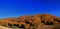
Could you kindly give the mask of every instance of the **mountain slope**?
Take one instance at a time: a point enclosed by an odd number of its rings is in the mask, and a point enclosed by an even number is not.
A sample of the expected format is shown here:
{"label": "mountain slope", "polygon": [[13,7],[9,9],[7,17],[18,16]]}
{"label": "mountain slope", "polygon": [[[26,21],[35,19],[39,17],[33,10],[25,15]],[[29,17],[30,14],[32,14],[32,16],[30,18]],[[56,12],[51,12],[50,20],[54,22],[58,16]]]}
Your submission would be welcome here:
{"label": "mountain slope", "polygon": [[7,18],[0,20],[0,25],[4,26],[15,27],[15,26],[19,28],[30,29],[34,29],[38,28],[39,24],[40,26],[43,25],[56,25],[60,24],[60,18],[57,17],[49,14],[36,14],[36,15],[24,16],[23,16],[16,18]]}

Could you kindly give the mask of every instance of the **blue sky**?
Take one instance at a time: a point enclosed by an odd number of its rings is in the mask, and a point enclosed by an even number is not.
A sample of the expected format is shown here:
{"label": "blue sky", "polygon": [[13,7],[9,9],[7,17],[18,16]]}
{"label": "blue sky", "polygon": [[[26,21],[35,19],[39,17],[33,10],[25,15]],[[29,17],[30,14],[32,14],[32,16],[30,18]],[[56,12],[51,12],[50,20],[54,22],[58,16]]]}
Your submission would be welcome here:
{"label": "blue sky", "polygon": [[21,16],[25,15],[32,14],[52,14],[56,16],[59,16],[60,18],[60,0],[0,0],[0,18],[15,17]]}

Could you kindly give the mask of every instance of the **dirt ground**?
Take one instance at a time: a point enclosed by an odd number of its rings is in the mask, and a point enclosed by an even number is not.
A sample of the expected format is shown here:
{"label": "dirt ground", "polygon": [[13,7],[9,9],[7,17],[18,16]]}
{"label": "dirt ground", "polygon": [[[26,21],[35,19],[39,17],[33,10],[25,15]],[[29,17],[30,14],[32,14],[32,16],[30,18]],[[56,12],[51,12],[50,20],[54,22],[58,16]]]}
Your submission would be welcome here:
{"label": "dirt ground", "polygon": [[0,29],[13,29],[11,28],[0,26]]}

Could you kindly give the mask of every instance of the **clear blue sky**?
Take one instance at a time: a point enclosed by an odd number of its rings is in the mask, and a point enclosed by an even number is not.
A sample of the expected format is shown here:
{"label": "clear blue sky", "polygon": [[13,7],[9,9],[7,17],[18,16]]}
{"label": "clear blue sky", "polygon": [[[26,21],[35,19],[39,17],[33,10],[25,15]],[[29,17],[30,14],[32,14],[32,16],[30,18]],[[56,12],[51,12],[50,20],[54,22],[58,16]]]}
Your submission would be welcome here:
{"label": "clear blue sky", "polygon": [[52,14],[58,16],[60,16],[60,0],[0,0],[0,18],[15,17],[16,17],[29,14],[43,14],[41,13],[46,14]]}

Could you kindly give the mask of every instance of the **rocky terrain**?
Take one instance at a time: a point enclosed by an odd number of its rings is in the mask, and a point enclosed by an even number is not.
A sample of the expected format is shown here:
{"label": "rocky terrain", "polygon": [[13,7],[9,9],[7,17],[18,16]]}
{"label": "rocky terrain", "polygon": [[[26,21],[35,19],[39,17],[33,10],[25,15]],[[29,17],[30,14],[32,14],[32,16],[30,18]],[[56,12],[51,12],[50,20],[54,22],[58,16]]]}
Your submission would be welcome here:
{"label": "rocky terrain", "polygon": [[35,14],[37,15],[33,15],[23,16],[15,18],[8,18],[0,19],[0,25],[3,26],[15,29],[60,29],[60,25],[59,27],[60,23],[60,18],[53,15],[47,14]]}

